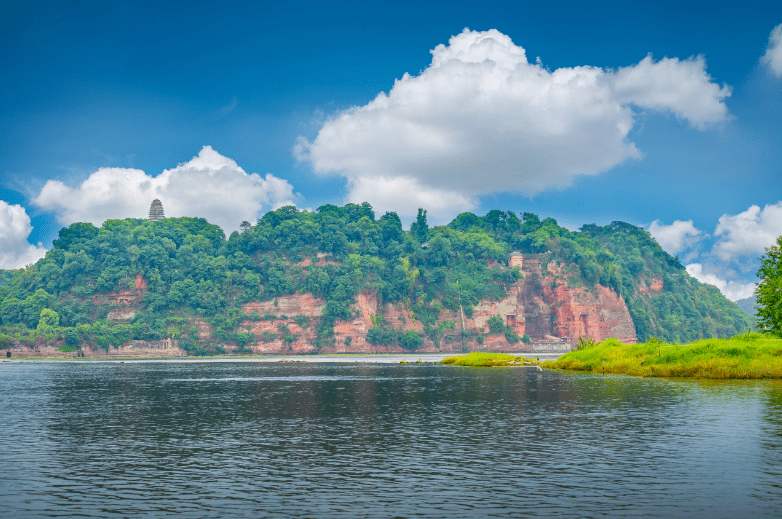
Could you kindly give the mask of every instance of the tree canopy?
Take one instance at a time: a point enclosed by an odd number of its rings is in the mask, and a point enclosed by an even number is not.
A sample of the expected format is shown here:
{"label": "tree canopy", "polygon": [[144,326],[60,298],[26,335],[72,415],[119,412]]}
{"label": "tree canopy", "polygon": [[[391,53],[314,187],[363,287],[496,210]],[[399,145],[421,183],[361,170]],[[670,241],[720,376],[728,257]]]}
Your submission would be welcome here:
{"label": "tree canopy", "polygon": [[775,332],[782,332],[782,235],[776,239],[776,244],[766,249],[758,273],[760,279],[755,292],[757,299],[757,319],[762,329]]}

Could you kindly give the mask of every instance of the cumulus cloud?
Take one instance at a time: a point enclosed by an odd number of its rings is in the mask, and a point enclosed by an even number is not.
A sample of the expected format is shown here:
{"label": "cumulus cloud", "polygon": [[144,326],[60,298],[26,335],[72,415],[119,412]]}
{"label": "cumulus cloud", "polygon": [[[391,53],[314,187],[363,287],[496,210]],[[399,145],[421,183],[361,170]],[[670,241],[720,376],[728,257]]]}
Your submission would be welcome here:
{"label": "cumulus cloud", "polygon": [[293,150],[297,160],[310,164],[316,173],[342,175],[348,179],[349,201],[360,197],[379,207],[398,197],[399,186],[414,186],[409,205],[424,196],[420,191],[431,191],[440,207],[453,213],[474,205],[478,196],[499,191],[516,191],[531,195],[547,189],[568,186],[577,175],[594,175],[641,155],[628,135],[634,124],[634,107],[672,113],[697,128],[723,120],[728,112],[723,100],[730,95],[730,88],[713,83],[702,56],[682,61],[671,57],[656,62],[649,56],[633,66],[612,70],[586,65],[549,71],[539,63],[529,63],[525,50],[497,30],[481,32],[467,30],[432,50],[432,63],[418,75],[405,74],[386,95],[383,91],[367,105],[354,107],[334,115],[323,124],[313,141],[300,137]]}
{"label": "cumulus cloud", "polygon": [[694,246],[706,236],[704,232],[695,227],[692,220],[684,221],[676,220],[670,225],[661,224],[658,219],[650,224],[648,231],[651,235],[660,245],[663,249],[670,254],[675,255]]}
{"label": "cumulus cloud", "polygon": [[738,256],[749,255],[759,256],[763,254],[766,248],[774,245],[776,238],[782,234],[782,201],[775,204],[766,205],[762,210],[756,205],[751,206],[747,210],[736,215],[725,214],[719,218],[719,222],[715,230],[714,235],[719,238],[711,252],[724,261],[735,260]]}
{"label": "cumulus cloud", "polygon": [[153,177],[138,169],[118,168],[102,168],[93,173],[79,187],[70,187],[59,181],[48,181],[33,202],[42,208],[56,213],[59,221],[66,225],[76,222],[90,222],[99,226],[107,219],[146,218],[151,201],[157,197],[162,201],[167,216],[187,216],[202,217],[220,226],[227,232],[235,231],[243,220],[254,221],[262,210],[268,210],[293,203],[295,197],[292,186],[285,180],[267,173],[264,178],[256,173],[248,174],[233,160],[218,153],[209,146],[204,146],[198,155],[189,161]]}
{"label": "cumulus cloud", "polygon": [[686,272],[700,282],[716,286],[724,296],[733,301],[746,298],[753,294],[756,286],[756,283],[744,283],[734,280],[729,281],[720,277],[715,272],[707,272],[701,263],[693,263],[686,266]]}
{"label": "cumulus cloud", "polygon": [[[360,177],[351,182],[347,201],[354,203],[360,203],[371,199],[374,208],[378,213],[392,211],[405,215],[415,214],[418,208],[425,208],[434,215],[444,214],[453,211],[462,212],[474,210],[478,205],[476,200],[461,194],[455,190],[432,188],[421,185],[417,179],[410,177],[387,178],[379,177],[372,178]],[[382,199],[375,196],[379,192],[383,193]]]}
{"label": "cumulus cloud", "polygon": [[721,101],[732,93],[729,86],[720,86],[711,82],[711,78],[706,72],[706,65],[703,56],[695,57],[682,61],[676,58],[665,58],[655,63],[650,55],[636,65],[619,69],[613,76],[613,90],[618,100],[623,104],[628,103],[644,108],[671,113],[697,127],[703,129],[709,124],[724,120],[727,115],[727,106]]}
{"label": "cumulus cloud", "polygon": [[19,205],[11,205],[0,199],[0,269],[16,269],[35,262],[44,256],[46,251],[40,242],[37,246],[29,243],[28,238],[32,230],[31,221],[24,208]]}
{"label": "cumulus cloud", "polygon": [[782,24],[778,24],[771,32],[769,38],[767,50],[763,57],[761,59],[761,63],[767,66],[772,73],[777,77],[782,77]]}

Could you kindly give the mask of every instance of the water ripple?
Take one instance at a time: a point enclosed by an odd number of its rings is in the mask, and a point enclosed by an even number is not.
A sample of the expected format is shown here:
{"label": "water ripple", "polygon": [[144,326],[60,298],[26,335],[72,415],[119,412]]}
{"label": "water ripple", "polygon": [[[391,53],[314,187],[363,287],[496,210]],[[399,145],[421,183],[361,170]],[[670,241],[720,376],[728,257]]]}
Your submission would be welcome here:
{"label": "water ripple", "polygon": [[215,363],[172,363],[100,364],[16,363],[0,367],[0,516],[7,517],[310,517],[685,517],[779,517],[782,484],[782,385],[771,382],[707,383],[561,374],[528,370],[472,370],[432,365]]}

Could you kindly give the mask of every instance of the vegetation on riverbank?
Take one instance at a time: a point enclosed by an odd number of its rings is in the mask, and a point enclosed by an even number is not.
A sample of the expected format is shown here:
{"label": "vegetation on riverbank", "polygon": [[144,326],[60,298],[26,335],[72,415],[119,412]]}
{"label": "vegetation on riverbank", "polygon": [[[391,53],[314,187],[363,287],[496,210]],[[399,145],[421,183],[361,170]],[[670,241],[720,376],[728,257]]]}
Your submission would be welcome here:
{"label": "vegetation on riverbank", "polygon": [[626,345],[615,339],[608,339],[595,345],[571,352],[554,361],[547,361],[540,364],[545,368],[595,373],[616,374],[649,377],[686,377],[706,379],[745,379],[782,378],[782,339],[775,336],[755,333],[746,333],[727,339],[706,339],[689,344],[677,345],[662,343],[653,338],[646,343]]}
{"label": "vegetation on riverbank", "polygon": [[499,367],[522,366],[530,366],[538,364],[535,359],[529,359],[519,356],[502,353],[472,352],[466,355],[450,357],[443,359],[440,364],[474,367]]}
{"label": "vegetation on riverbank", "polygon": [[[610,288],[626,301],[640,341],[653,334],[673,343],[734,334],[753,325],[753,319],[712,286],[699,283],[643,229],[618,221],[606,226],[586,225],[576,232],[559,226],[554,219],[494,210],[482,216],[464,212],[447,225],[429,228],[424,209],[406,232],[398,215],[389,211],[378,218],[370,204],[323,205],[313,212],[289,206],[267,213],[254,226],[246,222],[227,238],[222,229],[199,218],[171,218],[154,222],[138,219],[108,220],[99,228],[87,223],[75,223],[63,229],[44,258],[22,270],[0,271],[0,351],[15,344],[62,343],[70,347],[92,344],[108,351],[131,340],[176,339],[191,355],[224,354],[228,344],[247,350],[260,339],[248,331],[247,322],[267,317],[244,313],[246,303],[273,301],[288,294],[309,293],[325,302],[322,314],[310,324],[317,334],[314,346],[337,344],[334,323],[355,318],[355,299],[361,291],[374,294],[380,302],[406,305],[412,319],[422,324],[420,331],[400,332],[399,324],[377,316],[366,340],[373,344],[418,350],[426,339],[439,346],[453,322],[440,318],[444,309],[470,318],[477,303],[505,298],[508,288],[523,277],[518,268],[504,268],[512,251],[536,255],[544,267],[555,261],[568,285],[593,290],[597,284]],[[111,298],[122,290],[130,294],[123,303]],[[214,332],[202,339],[202,323],[208,324]],[[508,342],[529,339],[506,332]],[[136,276],[141,276],[144,288],[136,287]],[[286,340],[295,336],[280,329]]]}

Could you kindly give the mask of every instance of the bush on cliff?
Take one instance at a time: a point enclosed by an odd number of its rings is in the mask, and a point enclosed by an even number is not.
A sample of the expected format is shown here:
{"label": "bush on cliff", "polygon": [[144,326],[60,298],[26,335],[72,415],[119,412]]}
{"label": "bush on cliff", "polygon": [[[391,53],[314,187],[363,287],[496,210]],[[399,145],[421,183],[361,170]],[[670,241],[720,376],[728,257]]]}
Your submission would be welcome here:
{"label": "bush on cliff", "polygon": [[408,350],[416,350],[422,347],[423,342],[423,338],[414,331],[412,330],[406,330],[400,335],[398,340],[401,347]]}

